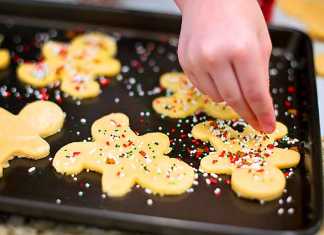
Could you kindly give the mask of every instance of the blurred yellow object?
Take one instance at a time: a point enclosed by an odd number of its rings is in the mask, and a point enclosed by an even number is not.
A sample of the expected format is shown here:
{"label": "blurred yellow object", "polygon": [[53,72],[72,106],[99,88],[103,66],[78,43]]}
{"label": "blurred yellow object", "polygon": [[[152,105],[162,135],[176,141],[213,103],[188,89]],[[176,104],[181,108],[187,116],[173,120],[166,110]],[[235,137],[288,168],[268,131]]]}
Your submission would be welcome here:
{"label": "blurred yellow object", "polygon": [[278,0],[278,5],[285,13],[298,19],[303,23],[304,23],[306,27],[309,34],[315,39],[324,40],[324,1],[322,0]]}
{"label": "blurred yellow object", "polygon": [[320,54],[315,57],[315,63],[316,71],[319,76],[323,76],[324,78],[324,53]]}
{"label": "blurred yellow object", "polygon": [[8,50],[4,49],[0,49],[0,69],[4,69],[8,67],[10,63],[10,54]]}

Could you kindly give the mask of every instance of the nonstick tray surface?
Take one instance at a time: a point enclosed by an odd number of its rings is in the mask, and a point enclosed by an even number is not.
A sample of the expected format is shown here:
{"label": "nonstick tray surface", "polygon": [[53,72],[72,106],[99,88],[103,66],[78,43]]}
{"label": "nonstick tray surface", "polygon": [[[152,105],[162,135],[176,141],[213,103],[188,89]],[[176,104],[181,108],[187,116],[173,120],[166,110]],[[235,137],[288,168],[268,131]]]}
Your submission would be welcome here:
{"label": "nonstick tray surface", "polygon": [[[166,94],[163,90],[159,92],[159,77],[163,73],[180,69],[176,54],[176,38],[163,33],[158,35],[120,29],[108,30],[104,28],[99,28],[118,38],[118,57],[123,65],[121,75],[111,79],[109,85],[102,87],[103,93],[97,98],[80,102],[64,96],[55,88],[38,91],[28,89],[17,80],[15,73],[16,64],[23,59],[30,61],[40,58],[39,47],[44,40],[52,39],[66,41],[77,34],[90,29],[86,27],[76,27],[69,26],[67,30],[57,22],[54,27],[42,26],[42,21],[28,21],[16,19],[0,24],[0,33],[6,37],[1,47],[10,49],[12,56],[12,66],[0,74],[0,106],[16,114],[28,102],[48,96],[50,100],[57,102],[68,115],[62,132],[47,139],[52,147],[50,157],[37,161],[18,159],[11,161],[10,167],[4,170],[4,175],[0,182],[0,207],[2,211],[38,217],[54,219],[112,228],[117,228],[167,234],[171,233],[256,234],[292,234],[311,234],[319,228],[322,210],[321,166],[318,113],[311,44],[307,36],[297,31],[278,28],[270,29],[274,47],[270,68],[271,80],[271,89],[279,119],[289,127],[289,136],[300,140],[298,147],[302,155],[301,164],[293,171],[287,170],[287,191],[281,199],[263,204],[238,198],[230,188],[228,177],[221,176],[222,181],[215,184],[207,185],[203,176],[199,174],[199,185],[194,187],[194,192],[172,197],[159,197],[145,193],[143,189],[134,188],[131,193],[121,198],[102,197],[99,173],[84,172],[78,176],[76,181],[71,177],[56,173],[50,161],[59,148],[71,142],[89,138],[91,124],[97,119],[112,112],[122,112],[130,116],[131,128],[142,134],[159,130],[170,135],[173,150],[169,156],[181,158],[196,167],[200,164],[195,154],[188,153],[198,147],[203,151],[208,150],[208,145],[199,142],[192,146],[192,140],[185,135],[190,132],[192,123],[209,118],[202,114],[182,120],[163,118],[152,109],[151,103],[154,98]],[[216,187],[221,188],[221,194],[217,196],[213,193]],[[153,205],[146,204],[148,199],[153,199]],[[29,172],[30,167],[36,167],[35,171]],[[86,123],[80,121],[85,118]]]}

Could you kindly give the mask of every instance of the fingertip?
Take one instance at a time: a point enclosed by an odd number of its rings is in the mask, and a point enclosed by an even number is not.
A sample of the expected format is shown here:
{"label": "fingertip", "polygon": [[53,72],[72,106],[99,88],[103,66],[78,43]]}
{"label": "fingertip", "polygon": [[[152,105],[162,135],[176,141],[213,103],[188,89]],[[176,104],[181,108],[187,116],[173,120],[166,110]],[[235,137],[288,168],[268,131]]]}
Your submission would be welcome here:
{"label": "fingertip", "polygon": [[261,123],[262,125],[262,131],[266,133],[270,134],[275,131],[276,124],[275,119],[270,116],[271,117],[268,117],[265,121]]}

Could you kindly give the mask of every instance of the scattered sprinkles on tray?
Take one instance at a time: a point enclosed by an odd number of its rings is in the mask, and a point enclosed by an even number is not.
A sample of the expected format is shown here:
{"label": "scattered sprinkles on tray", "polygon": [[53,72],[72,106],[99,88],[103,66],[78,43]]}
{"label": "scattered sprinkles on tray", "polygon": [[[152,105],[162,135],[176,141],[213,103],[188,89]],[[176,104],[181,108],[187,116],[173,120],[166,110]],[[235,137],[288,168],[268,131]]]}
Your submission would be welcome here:
{"label": "scattered sprinkles on tray", "polygon": [[[205,182],[211,189],[211,193],[215,194],[215,198],[221,198],[224,188],[228,187],[231,182],[228,177],[220,174],[198,172],[195,168],[198,169],[199,161],[216,149],[207,143],[193,138],[190,132],[191,128],[197,123],[206,121],[208,119],[205,114],[197,112],[190,116],[183,119],[179,119],[172,121],[172,125],[166,125],[164,121],[169,121],[166,115],[161,115],[161,123],[154,127],[150,126],[150,118],[157,118],[155,113],[151,109],[147,108],[138,111],[139,120],[143,120],[141,123],[140,131],[146,131],[155,129],[168,134],[170,141],[170,146],[174,149],[171,154],[185,161],[194,168],[196,182],[198,182],[198,174],[201,188],[205,186],[200,182]],[[165,39],[161,38],[162,43],[151,42],[147,43],[140,41],[136,42],[134,46],[134,56],[127,61],[122,61],[123,65],[120,74],[116,76],[116,80],[119,86],[123,86],[128,92],[129,98],[136,97],[144,97],[153,98],[165,91],[165,87],[161,87],[155,78],[163,72],[168,71],[175,71],[180,68],[175,65],[167,68],[159,61],[158,56],[160,56],[171,62],[175,60],[176,56],[175,52],[170,52],[169,45],[176,46],[177,41]],[[280,116],[280,120],[285,119],[285,123],[289,124],[289,129],[294,132],[298,132],[296,121],[300,118],[300,114],[295,102],[296,98],[296,89],[295,84],[296,70],[300,65],[292,55],[278,49],[274,48],[273,53],[274,61],[272,59],[270,75],[272,81],[287,72],[288,84],[272,87],[271,93],[276,97],[275,107],[277,116]],[[5,83],[0,84],[0,97],[6,100],[37,99],[45,100],[50,99],[60,104],[66,96],[60,91],[58,82],[54,82],[53,84],[43,88],[34,88],[30,86],[19,87],[9,86]],[[34,45],[25,44],[24,40],[18,35],[13,37],[13,42],[17,45],[16,50],[12,50],[11,55],[12,61],[16,63],[23,63],[24,62],[20,55],[29,52]],[[52,30],[49,32],[36,34],[35,45],[40,48],[46,42],[57,36],[57,30]],[[287,194],[284,194],[282,198],[278,200],[278,215],[280,210],[284,214],[291,215],[297,211],[290,202],[289,207],[286,201]],[[73,129],[73,133],[83,139],[87,139],[86,133],[82,126],[86,127],[92,121],[86,116],[82,117],[75,117],[79,120],[82,118],[89,120],[84,126],[80,121],[76,127],[78,129]],[[292,138],[284,138],[277,144],[285,146],[295,145],[296,139]],[[102,87],[110,86],[110,79],[102,76],[97,80]],[[118,100],[119,105],[124,105],[126,100],[124,96],[117,95],[112,101]],[[143,81],[140,75],[145,73],[149,73],[152,77],[152,82]],[[57,195],[56,203],[61,204],[64,199],[64,195]],[[294,171],[293,167],[285,172],[286,177],[291,176]],[[72,178],[75,183],[81,181],[74,174]],[[188,194],[194,192],[194,188],[190,187],[186,191]],[[84,103],[77,99],[76,105],[81,107]],[[84,191],[85,183],[76,193],[77,197],[79,191]],[[167,96],[172,96],[172,92],[166,91]],[[103,200],[106,198],[106,194],[100,194]],[[30,61],[31,58],[25,57],[25,61]],[[286,207],[279,203],[283,200]],[[226,122],[224,123],[232,125],[234,122]],[[43,59],[39,57],[39,63]],[[93,190],[94,186],[88,189]]]}
{"label": "scattered sprinkles on tray", "polygon": [[[104,87],[109,85],[110,81],[102,76],[112,77],[119,73],[121,65],[119,61],[113,58],[117,50],[117,46],[115,40],[111,37],[101,33],[89,33],[75,37],[70,44],[61,42],[51,41],[46,42],[42,48],[42,53],[43,59],[37,62],[25,62],[18,65],[17,74],[20,80],[37,88],[52,85],[56,86],[60,83],[61,90],[75,98],[82,99],[95,97],[100,94],[100,84]],[[99,78],[99,83],[94,79]]]}

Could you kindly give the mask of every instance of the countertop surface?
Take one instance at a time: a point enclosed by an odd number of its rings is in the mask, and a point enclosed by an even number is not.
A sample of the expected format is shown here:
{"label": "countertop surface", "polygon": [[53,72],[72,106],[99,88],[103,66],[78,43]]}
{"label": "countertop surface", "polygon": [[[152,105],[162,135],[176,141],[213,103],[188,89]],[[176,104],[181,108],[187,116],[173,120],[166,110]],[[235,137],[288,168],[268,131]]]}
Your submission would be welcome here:
{"label": "countertop surface", "polygon": [[[117,231],[111,231],[74,225],[69,225],[47,221],[25,219],[17,216],[0,216],[0,221],[3,221],[0,225],[0,235],[67,235],[118,235],[139,234],[137,233],[129,233]],[[149,11],[178,14],[178,11],[172,0],[143,0],[139,1],[129,0],[123,0],[113,6],[118,7],[136,9],[143,9]],[[292,27],[303,30],[304,26],[295,20],[286,16],[277,8],[274,15],[273,24]],[[318,97],[320,114],[321,130],[322,137],[324,134],[324,78],[317,77],[317,83]],[[324,51],[324,43],[314,42],[314,53],[316,54]],[[60,0],[63,1],[68,1],[72,3],[77,3],[77,0]],[[320,235],[324,235],[324,227],[318,234]],[[103,1],[95,1],[98,4]]]}

